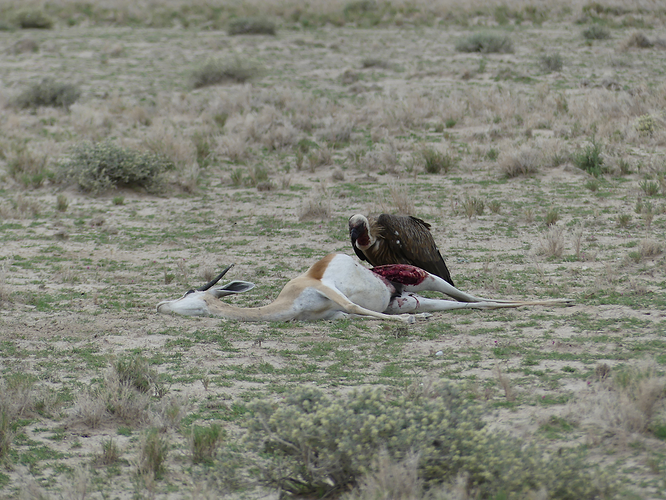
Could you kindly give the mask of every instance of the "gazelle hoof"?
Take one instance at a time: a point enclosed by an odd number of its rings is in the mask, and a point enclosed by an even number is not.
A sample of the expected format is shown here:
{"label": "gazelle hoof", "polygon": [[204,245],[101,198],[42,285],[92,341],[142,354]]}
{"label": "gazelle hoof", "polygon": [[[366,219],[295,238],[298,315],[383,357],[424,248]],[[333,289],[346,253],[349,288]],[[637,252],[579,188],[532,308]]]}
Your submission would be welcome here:
{"label": "gazelle hoof", "polygon": [[408,324],[414,324],[416,321],[416,319],[414,315],[410,314],[402,314],[399,316],[402,321]]}

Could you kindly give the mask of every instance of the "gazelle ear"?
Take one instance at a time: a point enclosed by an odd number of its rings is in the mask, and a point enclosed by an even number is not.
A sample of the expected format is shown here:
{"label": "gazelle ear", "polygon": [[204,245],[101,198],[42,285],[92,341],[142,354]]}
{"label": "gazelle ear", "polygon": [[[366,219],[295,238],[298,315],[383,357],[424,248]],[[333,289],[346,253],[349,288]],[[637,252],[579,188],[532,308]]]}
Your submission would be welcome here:
{"label": "gazelle ear", "polygon": [[217,298],[233,294],[242,293],[250,290],[254,288],[255,284],[250,282],[240,281],[231,281],[223,286],[216,288],[208,290],[208,292],[213,294]]}

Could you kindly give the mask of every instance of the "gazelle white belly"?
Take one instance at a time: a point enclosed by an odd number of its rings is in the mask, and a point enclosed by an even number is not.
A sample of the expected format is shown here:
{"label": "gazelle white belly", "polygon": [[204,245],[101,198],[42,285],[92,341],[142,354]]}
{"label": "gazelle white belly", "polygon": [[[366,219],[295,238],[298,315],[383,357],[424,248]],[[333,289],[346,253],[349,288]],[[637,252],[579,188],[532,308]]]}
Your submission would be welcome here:
{"label": "gazelle white belly", "polygon": [[322,283],[341,292],[352,302],[364,308],[379,312],[383,312],[389,305],[392,291],[384,280],[366,268],[355,262],[350,256],[339,254],[332,259],[322,277]]}

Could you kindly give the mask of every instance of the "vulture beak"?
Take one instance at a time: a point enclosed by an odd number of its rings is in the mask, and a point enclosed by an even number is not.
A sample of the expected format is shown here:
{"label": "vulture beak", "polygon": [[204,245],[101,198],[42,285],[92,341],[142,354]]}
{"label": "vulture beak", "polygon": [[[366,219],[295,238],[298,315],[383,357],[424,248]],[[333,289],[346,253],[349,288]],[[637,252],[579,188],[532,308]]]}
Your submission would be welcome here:
{"label": "vulture beak", "polygon": [[358,238],[360,234],[360,228],[357,226],[353,226],[355,227],[350,227],[350,235],[352,243],[352,245],[355,245]]}

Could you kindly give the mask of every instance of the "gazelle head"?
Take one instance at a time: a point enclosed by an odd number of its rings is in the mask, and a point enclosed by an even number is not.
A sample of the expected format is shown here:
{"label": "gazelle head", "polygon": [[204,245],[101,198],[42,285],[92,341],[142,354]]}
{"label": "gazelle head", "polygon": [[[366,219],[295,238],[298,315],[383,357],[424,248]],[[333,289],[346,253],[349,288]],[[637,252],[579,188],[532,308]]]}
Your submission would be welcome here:
{"label": "gazelle head", "polygon": [[252,289],[255,285],[251,282],[239,281],[232,281],[220,287],[212,288],[226,273],[234,265],[232,264],[223,271],[215,278],[205,285],[194,290],[189,290],[180,299],[160,301],[157,306],[157,312],[162,313],[175,313],[187,316],[205,316],[210,314],[206,297],[218,299],[224,296],[245,292]]}

